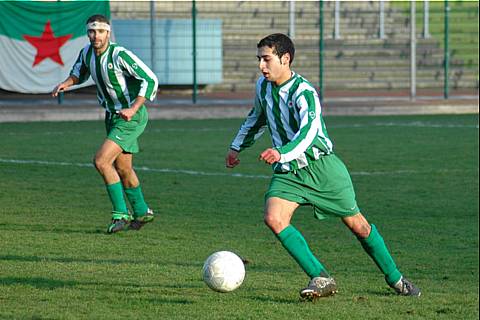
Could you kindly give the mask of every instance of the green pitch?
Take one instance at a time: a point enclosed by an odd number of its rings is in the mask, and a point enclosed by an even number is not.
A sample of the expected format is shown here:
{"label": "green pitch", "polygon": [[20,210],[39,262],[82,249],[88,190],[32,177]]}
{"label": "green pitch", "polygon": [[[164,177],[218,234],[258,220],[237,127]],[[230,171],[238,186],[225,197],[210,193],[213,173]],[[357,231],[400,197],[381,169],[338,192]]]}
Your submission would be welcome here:
{"label": "green pitch", "polygon": [[[89,163],[104,134],[102,122],[1,124],[0,179],[0,318],[17,319],[364,319],[479,319],[478,193],[479,181],[478,115],[447,116],[347,117],[325,117],[337,152],[350,169],[362,211],[381,231],[400,269],[423,290],[421,298],[398,297],[386,286],[381,275],[346,228],[338,220],[316,221],[308,208],[302,208],[292,220],[337,280],[339,294],[313,304],[299,302],[298,291],[308,280],[262,222],[263,194],[267,187],[270,168],[255,159],[269,142],[265,137],[252,149],[242,154],[240,166],[232,171],[224,169],[224,156],[241,120],[152,121],[141,141],[142,150],[135,162],[147,200],[160,216],[141,231],[105,235],[111,208],[101,179]],[[212,292],[201,280],[202,263],[211,253],[219,250],[232,250],[248,260],[246,280],[238,290],[227,294]]]}

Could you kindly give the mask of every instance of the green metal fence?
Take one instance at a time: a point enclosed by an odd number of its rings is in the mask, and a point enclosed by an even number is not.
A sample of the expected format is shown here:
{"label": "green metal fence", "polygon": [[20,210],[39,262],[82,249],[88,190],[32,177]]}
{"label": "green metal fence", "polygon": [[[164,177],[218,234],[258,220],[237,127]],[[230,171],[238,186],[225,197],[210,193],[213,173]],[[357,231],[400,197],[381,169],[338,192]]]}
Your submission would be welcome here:
{"label": "green metal fence", "polygon": [[[257,76],[256,43],[264,36],[276,32],[292,34],[297,50],[293,69],[317,85],[324,96],[346,94],[351,95],[378,94],[395,95],[408,94],[411,84],[411,71],[410,2],[376,1],[228,1],[196,1],[196,20],[220,19],[222,39],[221,58],[221,83],[194,83],[194,75],[190,74],[193,83],[186,86],[182,84],[177,87],[192,90],[197,87],[200,94],[207,92],[229,92],[240,93],[252,90]],[[415,91],[417,95],[434,95],[478,94],[478,1],[417,1],[415,8],[416,25],[415,40]],[[157,1],[154,5],[153,19],[192,19],[192,1]],[[112,19],[150,19],[152,15],[152,2],[111,2]],[[448,4],[449,29],[446,35],[445,8]],[[197,38],[197,46],[207,41]],[[121,43],[127,47],[129,43]],[[167,87],[175,87],[174,83]]]}

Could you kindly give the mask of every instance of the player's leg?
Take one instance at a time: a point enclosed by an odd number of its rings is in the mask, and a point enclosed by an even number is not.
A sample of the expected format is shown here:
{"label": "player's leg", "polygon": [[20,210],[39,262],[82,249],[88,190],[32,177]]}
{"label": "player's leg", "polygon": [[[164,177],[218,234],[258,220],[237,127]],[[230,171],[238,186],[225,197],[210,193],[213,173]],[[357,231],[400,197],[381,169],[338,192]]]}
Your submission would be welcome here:
{"label": "player's leg", "polygon": [[112,222],[108,227],[107,232],[112,233],[119,231],[125,228],[131,219],[128,213],[126,202],[124,196],[124,192],[120,177],[113,164],[116,158],[122,153],[122,149],[113,141],[106,139],[97,152],[94,159],[94,166],[103,178],[106,185],[107,192],[113,205],[112,216]]}
{"label": "player's leg", "polygon": [[[271,197],[267,199],[265,206],[265,213],[264,220],[266,225],[273,231],[284,247],[300,266],[307,275],[312,279],[332,279],[324,267],[313,254],[304,237],[295,227],[289,224],[293,214],[299,205],[295,202],[276,197]],[[327,289],[322,286],[323,292],[312,292],[312,288],[309,289],[309,293],[313,293],[322,296],[333,294],[336,288],[331,288],[331,280]]]}
{"label": "player's leg", "polygon": [[360,213],[352,216],[342,218],[342,220],[347,227],[354,233],[364,249],[373,260],[385,276],[386,282],[400,294],[418,296],[420,295],[420,290],[414,286],[411,282],[404,278],[398,269],[382,237],[374,224],[370,225],[364,216]]}
{"label": "player's leg", "polygon": [[138,178],[133,168],[133,154],[129,153],[122,153],[115,159],[115,167],[121,179],[127,198],[131,205],[134,213],[133,216],[134,219],[129,227],[138,231],[144,224],[153,220],[154,214],[145,201],[141,186]]}
{"label": "player's leg", "polygon": [[120,178],[113,164],[115,160],[122,152],[122,148],[114,142],[108,139],[106,139],[97,151],[94,158],[94,163],[95,167],[104,180],[106,184],[110,184],[120,182]]}
{"label": "player's leg", "polygon": [[328,274],[325,268],[312,253],[306,241],[302,235],[290,222],[294,212],[299,206],[297,203],[276,197],[271,197],[266,200],[264,220],[266,224],[274,233],[285,248],[310,278],[313,278],[321,275],[328,276]]}

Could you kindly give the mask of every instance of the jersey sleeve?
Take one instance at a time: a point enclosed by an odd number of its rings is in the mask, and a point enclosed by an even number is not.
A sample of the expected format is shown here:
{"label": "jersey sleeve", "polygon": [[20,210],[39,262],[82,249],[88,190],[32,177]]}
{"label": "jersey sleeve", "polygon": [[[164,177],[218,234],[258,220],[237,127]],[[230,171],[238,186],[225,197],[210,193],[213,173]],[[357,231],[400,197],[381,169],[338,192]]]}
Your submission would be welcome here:
{"label": "jersey sleeve", "polygon": [[[88,67],[85,61],[85,55],[88,54],[88,50],[84,48],[80,52],[76,61],[73,66],[71,70],[70,75],[75,77],[79,79],[78,85],[79,84],[80,84],[86,81],[87,81],[90,76],[90,72]],[[86,50],[87,54],[84,54]]]}
{"label": "jersey sleeve", "polygon": [[258,93],[255,98],[254,107],[250,111],[230,146],[230,148],[237,151],[241,151],[246,148],[254,144],[260,137],[264,133],[266,126],[266,117],[263,110]]}
{"label": "jersey sleeve", "polygon": [[277,149],[281,155],[280,163],[286,163],[298,158],[314,143],[320,128],[320,118],[321,108],[318,95],[314,90],[305,89],[297,96],[295,101],[297,109],[299,110],[300,124],[299,129],[290,142]]}
{"label": "jersey sleeve", "polygon": [[158,80],[156,76],[150,68],[144,63],[135,55],[131,52],[127,50],[122,50],[118,55],[118,59],[117,61],[120,67],[127,73],[137,79],[141,81],[140,89],[138,95],[146,98],[152,102],[155,97],[157,92],[158,84]]}

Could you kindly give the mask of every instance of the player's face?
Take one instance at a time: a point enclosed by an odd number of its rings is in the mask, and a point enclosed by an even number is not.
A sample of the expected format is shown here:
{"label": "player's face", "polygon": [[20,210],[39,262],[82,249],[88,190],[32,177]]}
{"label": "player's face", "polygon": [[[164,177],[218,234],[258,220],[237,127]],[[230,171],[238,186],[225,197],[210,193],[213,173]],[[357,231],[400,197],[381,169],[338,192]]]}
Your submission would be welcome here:
{"label": "player's face", "polygon": [[101,52],[105,51],[108,46],[109,42],[109,38],[110,32],[106,30],[100,29],[89,29],[88,31],[88,35],[90,42],[93,47],[97,52]]}
{"label": "player's face", "polygon": [[291,71],[290,71],[288,54],[283,55],[281,59],[275,54],[273,49],[267,46],[257,48],[257,58],[259,62],[259,68],[263,75],[267,81],[273,82],[278,85],[289,79],[291,76]]}

